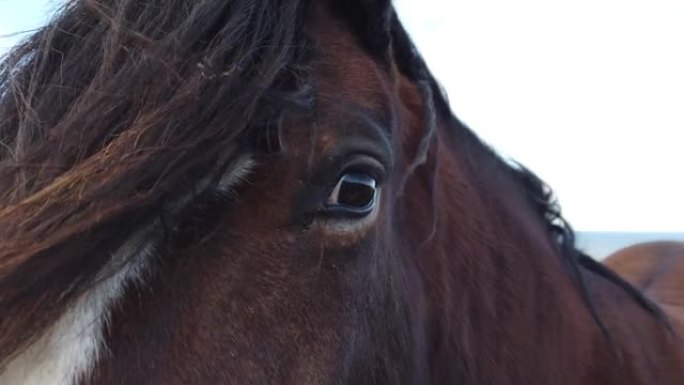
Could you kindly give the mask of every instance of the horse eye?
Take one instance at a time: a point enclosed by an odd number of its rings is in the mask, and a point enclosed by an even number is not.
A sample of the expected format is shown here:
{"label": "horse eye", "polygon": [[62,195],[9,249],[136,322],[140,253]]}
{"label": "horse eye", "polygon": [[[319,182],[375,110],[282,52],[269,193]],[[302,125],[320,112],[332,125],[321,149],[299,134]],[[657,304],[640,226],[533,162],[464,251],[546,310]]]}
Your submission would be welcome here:
{"label": "horse eye", "polygon": [[350,172],[343,175],[339,180],[336,186],[328,198],[327,203],[329,211],[333,211],[350,214],[363,215],[369,214],[375,207],[377,190],[376,185],[376,180],[367,174],[358,172]]}

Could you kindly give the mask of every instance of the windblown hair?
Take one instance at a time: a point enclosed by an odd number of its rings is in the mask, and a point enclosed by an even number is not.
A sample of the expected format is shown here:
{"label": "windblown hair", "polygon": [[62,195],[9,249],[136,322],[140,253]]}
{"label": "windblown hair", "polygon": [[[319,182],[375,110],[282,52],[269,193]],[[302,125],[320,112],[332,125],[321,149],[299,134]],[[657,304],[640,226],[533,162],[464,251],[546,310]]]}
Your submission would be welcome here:
{"label": "windblown hair", "polygon": [[236,157],[269,140],[270,135],[286,110],[309,111],[311,103],[305,35],[303,28],[306,3],[292,0],[249,1],[195,0],[71,0],[54,20],[8,54],[0,65],[0,284],[0,365],[36,338],[71,303],[93,283],[125,239],[151,223],[164,223],[164,240],[178,227],[184,208],[208,190],[218,178]]}

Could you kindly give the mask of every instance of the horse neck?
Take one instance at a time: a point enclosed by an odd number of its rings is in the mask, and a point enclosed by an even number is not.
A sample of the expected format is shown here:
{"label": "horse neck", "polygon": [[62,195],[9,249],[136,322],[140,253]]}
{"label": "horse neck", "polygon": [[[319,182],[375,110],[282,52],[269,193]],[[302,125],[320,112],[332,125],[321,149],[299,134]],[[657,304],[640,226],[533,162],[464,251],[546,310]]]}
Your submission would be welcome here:
{"label": "horse neck", "polygon": [[[493,164],[457,156],[462,153],[472,157],[478,150],[449,151],[448,144],[441,143],[440,154],[451,154],[440,158],[437,200],[444,209],[435,210],[437,225],[429,253],[420,252],[431,257],[420,267],[424,275],[427,298],[437,299],[429,306],[434,327],[429,332],[434,341],[430,359],[433,376],[437,378],[450,378],[464,383],[529,384],[620,383],[621,372],[597,370],[597,363],[615,363],[614,367],[619,367],[620,358],[595,321],[542,221],[531,213],[523,195]],[[624,309],[609,306],[616,291],[593,279],[589,286],[590,296],[599,299],[600,315],[609,319],[608,326],[614,327]],[[626,329],[618,329],[615,338],[620,342],[627,339],[630,343],[619,348],[628,354],[638,347],[638,341],[630,339]]]}

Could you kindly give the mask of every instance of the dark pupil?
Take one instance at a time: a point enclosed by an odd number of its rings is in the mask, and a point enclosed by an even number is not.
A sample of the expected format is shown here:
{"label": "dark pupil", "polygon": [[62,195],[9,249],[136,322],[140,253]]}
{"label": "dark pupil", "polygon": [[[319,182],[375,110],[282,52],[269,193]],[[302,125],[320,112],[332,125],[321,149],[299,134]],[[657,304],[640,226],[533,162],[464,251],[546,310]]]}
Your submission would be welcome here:
{"label": "dark pupil", "polygon": [[338,203],[343,205],[360,208],[368,206],[373,202],[375,194],[375,187],[362,181],[356,180],[351,180],[347,179],[342,182],[338,196]]}

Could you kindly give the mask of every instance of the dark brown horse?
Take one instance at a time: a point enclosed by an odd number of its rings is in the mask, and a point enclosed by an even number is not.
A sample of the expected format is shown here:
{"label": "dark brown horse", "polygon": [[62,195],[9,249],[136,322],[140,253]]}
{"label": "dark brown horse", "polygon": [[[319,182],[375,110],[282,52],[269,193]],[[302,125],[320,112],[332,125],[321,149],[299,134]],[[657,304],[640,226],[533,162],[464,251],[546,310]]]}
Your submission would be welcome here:
{"label": "dark brown horse", "polygon": [[399,22],[388,0],[83,0],[70,2],[55,20],[9,54],[0,67],[0,384],[584,384],[684,384],[683,344],[668,313],[606,267],[580,253],[546,186],[524,167],[504,162],[451,114],[445,98]]}

